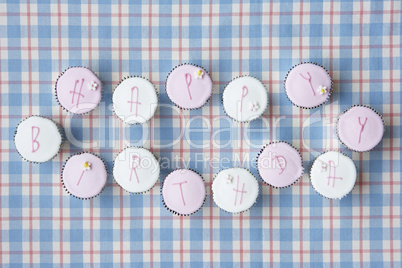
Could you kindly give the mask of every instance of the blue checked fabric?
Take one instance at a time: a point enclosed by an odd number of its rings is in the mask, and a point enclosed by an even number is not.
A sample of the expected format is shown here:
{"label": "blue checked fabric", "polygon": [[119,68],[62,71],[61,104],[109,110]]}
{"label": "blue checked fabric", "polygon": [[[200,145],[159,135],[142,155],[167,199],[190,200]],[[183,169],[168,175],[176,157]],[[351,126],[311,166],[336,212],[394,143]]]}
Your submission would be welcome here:
{"label": "blue checked fabric", "polygon": [[[0,3],[0,74],[1,101],[0,208],[0,260],[3,267],[87,267],[91,263],[95,267],[355,267],[401,267],[401,100],[401,1],[316,1],[312,2],[280,1],[190,1],[142,1],[47,1],[4,1]],[[176,167],[189,167],[202,174],[207,186],[207,198],[202,210],[191,217],[176,217],[163,208],[159,183],[145,195],[131,195],[121,189],[109,174],[106,188],[98,197],[85,201],[71,197],[64,191],[60,182],[60,169],[70,154],[89,149],[104,158],[111,172],[114,156],[127,145],[150,148],[160,160],[162,167],[161,180]],[[260,184],[260,196],[255,206],[241,215],[231,215],[220,210],[213,202],[210,190],[213,177],[220,169],[241,166],[248,168],[257,176],[255,159],[262,146],[273,140],[284,140],[299,148],[304,159],[305,175],[293,187],[279,190]],[[60,153],[53,161],[39,165],[23,162],[13,146],[13,133],[21,119],[32,114],[48,116],[63,126],[69,139]],[[68,115],[58,105],[54,96],[54,84],[60,72],[71,66],[87,66],[99,75],[104,84],[103,98],[99,107],[89,115],[79,116]],[[383,114],[386,125],[384,140],[370,153],[352,153],[338,142],[334,128],[337,115],[353,104],[368,104]],[[353,159],[358,169],[358,181],[351,194],[339,201],[324,199],[310,187],[308,172],[313,159],[324,150],[339,149]],[[323,65],[332,75],[335,90],[329,102],[317,109],[303,110],[292,106],[284,93],[283,79],[292,65],[308,60]],[[159,93],[160,107],[151,121],[143,125],[123,126],[122,121],[112,114],[111,99],[113,89],[124,76],[141,75],[156,85]],[[234,77],[247,74],[260,78],[269,90],[270,104],[263,117],[248,124],[238,124],[225,116],[221,103],[221,94],[226,84]],[[202,109],[189,111],[176,109],[168,99],[165,90],[166,76],[174,66],[187,62],[203,66],[212,76],[214,83],[213,96]]]}

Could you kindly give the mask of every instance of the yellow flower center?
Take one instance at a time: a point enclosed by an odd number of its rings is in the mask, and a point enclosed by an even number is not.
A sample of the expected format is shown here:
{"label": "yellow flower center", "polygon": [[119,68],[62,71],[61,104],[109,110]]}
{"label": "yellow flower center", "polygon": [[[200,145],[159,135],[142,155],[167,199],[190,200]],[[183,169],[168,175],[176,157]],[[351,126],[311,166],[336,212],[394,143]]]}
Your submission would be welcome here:
{"label": "yellow flower center", "polygon": [[84,162],[84,167],[87,168],[89,167],[89,163],[88,162]]}
{"label": "yellow flower center", "polygon": [[198,70],[197,75],[200,76],[202,72],[201,70]]}

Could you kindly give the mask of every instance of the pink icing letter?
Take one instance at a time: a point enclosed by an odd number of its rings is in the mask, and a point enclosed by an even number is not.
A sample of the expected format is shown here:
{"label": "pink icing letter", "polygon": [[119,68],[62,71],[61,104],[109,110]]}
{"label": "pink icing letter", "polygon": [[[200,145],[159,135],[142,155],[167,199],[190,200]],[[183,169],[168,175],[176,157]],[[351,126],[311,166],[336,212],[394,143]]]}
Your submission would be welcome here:
{"label": "pink icing letter", "polygon": [[[32,139],[32,153],[36,152],[39,148],[39,142],[36,140],[38,136],[40,131],[39,127],[35,126],[32,126],[31,131],[32,131],[31,135]],[[34,136],[34,129],[37,129],[37,133],[35,137]],[[35,149],[35,145],[36,143],[37,147]]]}
{"label": "pink icing letter", "polygon": [[77,183],[77,187],[79,185],[82,178],[85,172],[85,170],[83,170],[79,179]]}
{"label": "pink icing letter", "polygon": [[186,206],[183,194],[182,188],[182,184],[187,183],[187,181],[181,181],[183,182],[173,183],[173,185],[179,185],[181,194],[182,202],[183,200],[183,205]]}
{"label": "pink icing letter", "polygon": [[240,113],[242,113],[242,106],[244,97],[247,96],[248,92],[248,88],[245,86],[243,86],[242,91],[241,99],[240,104]]}
{"label": "pink icing letter", "polygon": [[[137,183],[139,183],[139,180],[136,170],[139,166],[140,164],[140,159],[141,161],[140,157],[136,156],[132,156],[132,166],[130,175],[130,179],[129,180],[130,182],[132,177],[133,171],[135,175],[137,180]],[[138,159],[138,162],[135,160]]]}
{"label": "pink icing letter", "polygon": [[243,193],[247,193],[247,191],[244,191],[245,182],[244,184],[243,182],[242,189],[243,190],[239,190],[239,175],[238,177],[236,190],[234,187],[233,189],[236,193],[234,202],[234,206],[236,206],[237,201],[237,197],[238,193],[241,193],[239,205],[243,204],[242,203],[242,201]]}
{"label": "pink icing letter", "polygon": [[[335,173],[336,171],[335,163],[331,160],[328,163],[329,166],[329,170],[327,178],[328,179],[328,183],[327,185],[331,184],[330,183],[330,180],[333,179],[333,183],[332,187],[336,186],[335,185],[335,180],[337,179],[341,180],[344,178],[340,177],[336,177]],[[333,168],[333,176],[331,176],[331,168]]]}
{"label": "pink icing letter", "polygon": [[77,80],[75,81],[74,90],[69,92],[71,93],[69,94],[72,94],[72,104],[74,103],[74,99],[75,95],[78,95],[76,106],[77,107],[78,107],[80,99],[80,97],[84,97],[85,96],[81,93],[83,84],[84,83],[84,79],[82,79],[82,81],[81,86],[79,91],[76,91],[77,84],[79,83],[79,80]]}
{"label": "pink icing letter", "polygon": [[308,81],[311,88],[314,96],[316,95],[316,94],[312,85],[311,80],[311,76],[309,72],[307,72],[308,78],[303,76],[300,72],[299,75],[304,79]]}
{"label": "pink icing letter", "polygon": [[[280,175],[281,175],[285,169],[287,165],[287,161],[286,161],[285,157],[281,156],[282,155],[278,155],[274,157],[273,160],[275,160],[276,159],[278,163],[279,167],[282,170],[277,174]],[[283,167],[280,161],[280,159],[283,159],[284,164]]]}
{"label": "pink icing letter", "polygon": [[190,99],[191,101],[192,99],[192,97],[190,91],[190,85],[192,81],[192,79],[191,74],[187,73],[185,75],[185,79],[188,91],[188,92]]}
{"label": "pink icing letter", "polygon": [[359,116],[358,118],[358,122],[361,127],[359,135],[359,138],[358,142],[359,144],[361,140],[361,136],[364,128],[367,122],[367,118],[366,116],[364,123],[362,124]]}
{"label": "pink icing letter", "polygon": [[[132,105],[134,104],[136,105],[135,116],[137,116],[138,112],[138,105],[142,105],[141,104],[138,100],[139,100],[139,91],[138,87],[135,86],[131,88],[131,101],[127,101],[127,103],[130,103],[130,114],[132,111]],[[137,91],[136,97],[136,101],[133,101],[133,97],[135,89],[136,91],[137,89],[136,93]]]}

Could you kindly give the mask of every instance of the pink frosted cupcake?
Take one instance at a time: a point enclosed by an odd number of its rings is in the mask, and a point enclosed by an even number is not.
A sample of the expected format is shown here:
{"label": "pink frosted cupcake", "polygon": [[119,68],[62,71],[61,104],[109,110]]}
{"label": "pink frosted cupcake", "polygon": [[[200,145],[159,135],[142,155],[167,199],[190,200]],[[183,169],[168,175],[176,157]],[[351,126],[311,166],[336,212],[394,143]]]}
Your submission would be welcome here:
{"label": "pink frosted cupcake", "polygon": [[212,86],[213,86],[211,78],[204,68],[190,64],[183,64],[174,68],[170,73],[166,81],[166,91],[169,98],[177,107],[184,109],[197,109],[202,107],[212,95]]}
{"label": "pink frosted cupcake", "polygon": [[332,80],[327,71],[320,65],[313,63],[302,63],[293,67],[288,73],[285,79],[285,89],[288,99],[296,106],[306,109],[310,109],[318,107],[327,101],[330,96],[332,88]]}
{"label": "pink frosted cupcake", "polygon": [[282,188],[289,187],[302,177],[304,169],[302,163],[302,158],[298,150],[286,142],[271,142],[264,147],[257,159],[257,165],[259,173],[264,182],[273,187],[278,188]]}
{"label": "pink frosted cupcake", "polygon": [[70,67],[60,75],[56,83],[56,98],[59,104],[68,112],[75,114],[83,114],[88,113],[95,109],[99,104],[101,100],[102,84],[98,77],[90,70],[84,67]]}
{"label": "pink frosted cupcake", "polygon": [[177,215],[186,216],[193,214],[200,210],[206,198],[206,191],[205,184],[201,176],[197,173],[191,170],[185,169],[179,169],[170,173],[163,182],[162,191],[161,189],[164,206],[170,211]]}
{"label": "pink frosted cupcake", "polygon": [[102,191],[106,184],[107,176],[107,171],[106,166],[102,159],[93,153],[87,152],[80,152],[82,153],[75,154],[69,157],[65,163],[61,175],[63,184],[67,192],[71,195],[81,199],[89,199],[95,197]]}

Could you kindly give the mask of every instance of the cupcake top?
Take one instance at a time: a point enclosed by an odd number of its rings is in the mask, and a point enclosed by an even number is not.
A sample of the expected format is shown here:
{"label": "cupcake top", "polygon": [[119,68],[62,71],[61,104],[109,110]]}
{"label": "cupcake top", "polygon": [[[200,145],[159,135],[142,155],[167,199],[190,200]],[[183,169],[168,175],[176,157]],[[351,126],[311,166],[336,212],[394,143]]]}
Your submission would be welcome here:
{"label": "cupcake top", "polygon": [[141,77],[129,77],[122,80],[113,93],[113,97],[114,111],[118,117],[126,123],[130,124],[139,123],[143,123],[149,120],[155,113],[158,103],[158,97],[154,85],[146,79]]}
{"label": "cupcake top", "polygon": [[105,165],[102,159],[91,153],[84,152],[71,156],[66,162],[62,171],[62,181],[67,191],[73,196],[84,199],[93,197],[99,194],[105,186],[107,178],[107,173]]}
{"label": "cupcake top", "polygon": [[69,112],[76,114],[82,114],[90,112],[97,107],[101,99],[101,94],[102,86],[101,82],[93,72],[87,68],[83,67],[71,67],[61,74],[56,83],[56,96],[58,101],[63,108]]}
{"label": "cupcake top", "polygon": [[313,63],[302,63],[292,68],[286,77],[285,84],[286,93],[290,101],[295,105],[302,108],[314,108],[323,104],[329,97],[331,93],[332,82],[330,77],[326,70],[322,67]]}
{"label": "cupcake top", "polygon": [[179,169],[172,172],[167,176],[163,182],[162,193],[163,201],[166,207],[173,212],[180,215],[189,215],[194,213],[198,211],[202,206],[206,197],[206,191],[205,184],[201,176],[195,172],[191,170],[183,169]]}
{"label": "cupcake top", "polygon": [[332,199],[340,199],[352,191],[356,181],[357,173],[354,163],[349,157],[339,152],[334,151],[330,151],[322,154],[315,159],[311,168],[310,175],[311,183],[314,189],[322,196]]}
{"label": "cupcake top", "polygon": [[375,147],[382,139],[385,129],[383,120],[381,115],[378,114],[373,108],[366,106],[352,106],[338,117],[337,131],[339,139],[344,145],[352,150],[359,152],[369,151]]}
{"label": "cupcake top", "polygon": [[62,136],[56,123],[46,117],[36,116],[31,116],[22,121],[17,128],[14,140],[16,148],[20,155],[26,160],[32,162],[40,163],[48,161],[58,154],[62,143]]}
{"label": "cupcake top", "polygon": [[128,192],[135,193],[142,193],[148,191],[155,185],[159,178],[160,171],[160,167],[159,163],[154,156],[149,150],[142,148],[127,148],[118,154],[114,162],[113,173],[114,178],[119,185]]}
{"label": "cupcake top", "polygon": [[242,122],[250,121],[256,119],[262,115],[267,107],[268,103],[268,96],[267,91],[263,83],[259,80],[253,77],[248,76],[244,76],[233,79],[225,88],[223,92],[223,106],[228,116],[237,121]]}
{"label": "cupcake top", "polygon": [[209,75],[204,69],[194,65],[188,64],[183,64],[173,69],[169,75],[166,82],[166,92],[171,101],[180,108],[189,109],[196,109],[202,107],[210,97],[212,93],[212,81]]}
{"label": "cupcake top", "polygon": [[287,187],[291,185],[297,181],[303,174],[303,170],[302,159],[299,151],[290,145],[284,142],[274,142],[267,145],[261,152],[258,157],[257,162],[258,170],[261,177],[266,183],[270,185],[278,188]]}
{"label": "cupcake top", "polygon": [[243,168],[229,168],[219,172],[213,182],[212,186],[213,198],[218,207],[230,213],[239,213],[250,209],[256,201],[259,193],[259,187],[256,178],[247,170]]}

